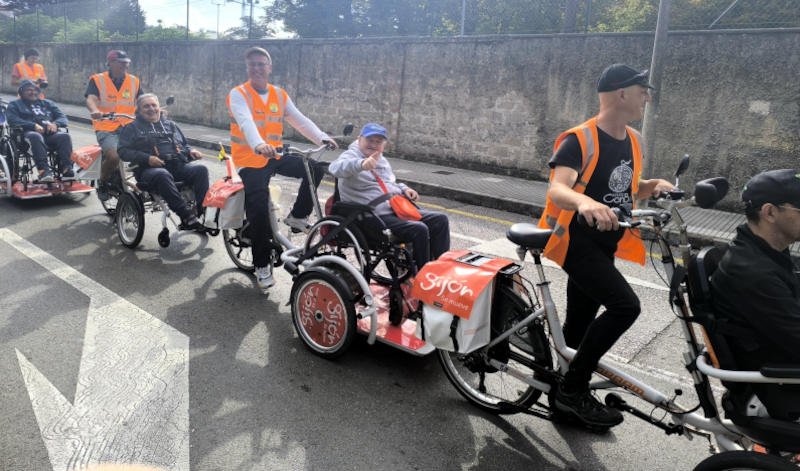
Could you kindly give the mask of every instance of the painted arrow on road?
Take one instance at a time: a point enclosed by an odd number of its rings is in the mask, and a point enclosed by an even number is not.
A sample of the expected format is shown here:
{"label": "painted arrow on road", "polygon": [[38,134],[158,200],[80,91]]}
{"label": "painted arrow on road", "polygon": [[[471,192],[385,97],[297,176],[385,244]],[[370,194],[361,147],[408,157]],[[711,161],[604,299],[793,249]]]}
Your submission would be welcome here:
{"label": "painted arrow on road", "polygon": [[90,299],[85,336],[74,402],[70,403],[28,359],[17,350],[17,357],[39,427],[54,470],[79,470],[96,463],[137,463],[177,470],[189,470],[189,338],[26,241],[8,229],[0,229],[0,238],[59,278],[81,291]]}

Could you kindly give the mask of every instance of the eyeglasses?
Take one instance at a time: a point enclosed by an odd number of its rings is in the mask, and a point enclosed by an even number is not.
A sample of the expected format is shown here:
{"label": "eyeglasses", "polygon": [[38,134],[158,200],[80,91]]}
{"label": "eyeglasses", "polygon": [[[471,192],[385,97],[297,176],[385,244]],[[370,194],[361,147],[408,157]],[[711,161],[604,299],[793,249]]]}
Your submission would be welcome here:
{"label": "eyeglasses", "polygon": [[272,64],[265,62],[246,62],[246,66],[252,68],[265,68]]}

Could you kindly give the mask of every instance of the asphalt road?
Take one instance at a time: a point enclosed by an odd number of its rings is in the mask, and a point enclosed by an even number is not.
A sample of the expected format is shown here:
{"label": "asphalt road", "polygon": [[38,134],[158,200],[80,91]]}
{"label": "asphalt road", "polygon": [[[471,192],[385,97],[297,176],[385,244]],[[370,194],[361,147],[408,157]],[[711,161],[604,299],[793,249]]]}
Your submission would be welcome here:
{"label": "asphalt road", "polygon": [[[288,305],[292,278],[282,270],[276,270],[277,284],[266,296],[257,291],[253,277],[233,267],[220,239],[189,233],[174,234],[169,248],[159,248],[160,215],[148,214],[144,239],[136,251],[123,247],[94,194],[25,201],[0,198],[0,370],[5,380],[0,388],[0,470],[76,469],[92,461],[140,462],[191,470],[293,470],[386,469],[419,470],[570,469],[579,470],[690,469],[709,454],[708,440],[671,436],[629,415],[621,426],[601,435],[527,416],[491,416],[468,405],[448,382],[434,356],[419,358],[358,338],[351,351],[336,361],[323,360],[306,350],[293,329]],[[640,320],[613,349],[611,360],[665,392],[683,387],[683,404],[694,405],[679,355],[682,340],[662,283],[652,268],[621,264],[644,304]],[[503,240],[508,224],[525,220],[523,216],[423,196],[424,205],[449,212],[453,245],[511,257]],[[564,277],[558,268],[546,268],[558,306],[564,306]],[[281,207],[287,212],[298,186],[290,179],[275,178],[282,189]],[[94,142],[88,125],[76,124],[70,129],[76,147]],[[212,182],[224,175],[224,168],[205,151]],[[333,186],[324,181],[319,190],[323,199],[331,193]]]}

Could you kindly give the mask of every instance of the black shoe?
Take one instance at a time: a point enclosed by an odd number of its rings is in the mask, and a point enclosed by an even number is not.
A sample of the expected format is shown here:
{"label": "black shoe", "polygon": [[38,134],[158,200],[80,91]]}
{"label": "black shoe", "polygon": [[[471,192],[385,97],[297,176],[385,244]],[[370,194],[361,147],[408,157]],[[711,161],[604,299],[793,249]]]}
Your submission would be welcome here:
{"label": "black shoe", "polygon": [[191,217],[191,218],[187,220],[182,222],[179,227],[179,230],[192,230],[198,232],[205,232],[205,229],[202,223],[195,217]]}
{"label": "black shoe", "polygon": [[99,199],[104,202],[109,200],[110,198],[109,190],[107,185],[104,181],[100,180],[97,185],[96,192]]}
{"label": "black shoe", "polygon": [[571,414],[585,424],[594,427],[612,427],[618,425],[623,421],[623,417],[620,411],[601,404],[588,390],[573,393],[564,391],[561,385],[556,388],[554,402],[555,407],[558,411]]}
{"label": "black shoe", "polygon": [[62,173],[61,178],[62,181],[73,181],[75,178],[74,172],[70,169],[68,169]]}

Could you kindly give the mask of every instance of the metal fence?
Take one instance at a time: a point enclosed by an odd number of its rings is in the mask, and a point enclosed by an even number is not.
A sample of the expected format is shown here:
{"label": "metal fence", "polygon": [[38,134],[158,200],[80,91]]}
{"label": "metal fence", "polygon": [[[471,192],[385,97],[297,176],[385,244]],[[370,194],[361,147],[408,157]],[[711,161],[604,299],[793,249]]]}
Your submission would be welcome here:
{"label": "metal fence", "polygon": [[[20,43],[187,40],[200,39],[253,39],[278,36],[311,38],[328,37],[445,36],[499,34],[534,34],[651,31],[655,29],[659,0],[304,0],[164,0],[156,6],[142,6],[138,0],[0,0],[0,43]],[[744,29],[753,28],[800,28],[800,0],[672,0],[670,30]],[[216,28],[197,28],[199,10],[204,21],[215,12],[217,16]],[[237,24],[219,24],[220,8],[227,12],[237,12]]]}

